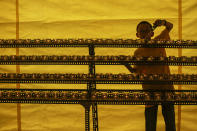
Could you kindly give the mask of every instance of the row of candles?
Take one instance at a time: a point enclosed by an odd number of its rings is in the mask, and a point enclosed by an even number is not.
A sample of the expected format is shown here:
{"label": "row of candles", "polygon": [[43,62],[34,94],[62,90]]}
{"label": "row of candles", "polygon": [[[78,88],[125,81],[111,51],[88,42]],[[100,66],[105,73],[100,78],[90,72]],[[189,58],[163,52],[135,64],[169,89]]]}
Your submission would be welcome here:
{"label": "row of candles", "polygon": [[[140,100],[144,101],[149,100],[197,100],[197,93],[185,93],[183,92],[179,93],[167,92],[163,93],[159,92],[151,92],[153,93],[147,92],[92,92],[90,96],[92,100]],[[25,91],[19,92],[21,91],[0,91],[0,99],[43,99],[70,100],[76,100],[76,99],[80,100],[84,100],[88,98],[88,95],[86,91],[82,91],[76,92],[68,91],[58,92],[36,91],[31,92]]]}
{"label": "row of candles", "polygon": [[[64,44],[62,43],[69,44],[102,44],[145,44],[146,42],[146,41],[142,39],[143,40],[125,39],[21,39],[17,40],[13,39],[0,39],[0,44],[6,44],[4,43],[10,44],[14,44],[12,43],[19,44],[53,44]],[[151,40],[146,43],[151,44],[184,44],[196,44],[197,42],[197,41],[191,40],[175,40],[165,41],[161,40],[159,41],[153,40]]]}
{"label": "row of candles", "polygon": [[150,80],[169,81],[167,80],[174,81],[172,80],[179,81],[197,81],[197,75],[195,74],[187,75],[189,74],[133,74],[126,74],[122,73],[118,74],[105,73],[107,74],[98,73],[94,75],[92,74],[82,74],[84,73],[78,74],[52,74],[42,73],[44,74],[36,73],[31,74],[25,73],[0,73],[0,79],[3,80],[9,80],[16,79],[21,80],[19,79],[28,80],[105,80],[103,81],[108,80],[134,80],[138,81],[143,80]]}
{"label": "row of candles", "polygon": [[134,56],[126,56],[122,55],[118,56],[82,56],[78,56],[74,55],[70,56],[54,56],[56,55],[50,56],[45,55],[37,56],[36,55],[30,56],[19,56],[13,55],[11,56],[0,56],[0,61],[41,61],[39,62],[46,61],[93,61],[114,61],[112,62],[119,61],[123,61],[127,62],[132,61],[133,62],[141,61],[139,62],[148,61],[154,61],[175,62],[197,62],[197,56],[193,56],[189,57],[185,56],[177,57],[173,56],[165,57],[162,56],[158,57],[148,56],[150,57]]}

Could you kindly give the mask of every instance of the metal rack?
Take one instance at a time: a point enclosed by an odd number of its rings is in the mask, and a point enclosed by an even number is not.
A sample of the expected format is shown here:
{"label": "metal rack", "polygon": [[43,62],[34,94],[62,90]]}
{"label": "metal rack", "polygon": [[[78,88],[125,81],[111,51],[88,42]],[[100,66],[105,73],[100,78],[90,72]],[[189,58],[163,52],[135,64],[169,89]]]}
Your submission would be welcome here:
{"label": "metal rack", "polygon": [[152,40],[148,42],[142,40],[122,39],[58,39],[54,40],[48,39],[44,40],[36,39],[32,40],[28,39],[23,39],[17,40],[10,39],[6,40],[0,40],[0,48],[41,48],[54,47],[58,48],[67,47],[78,47],[89,48],[89,56],[13,56],[0,56],[0,64],[3,65],[89,65],[89,74],[43,74],[35,73],[31,74],[21,73],[0,73],[0,83],[36,83],[55,84],[57,83],[66,84],[70,83],[75,84],[87,84],[87,89],[12,89],[5,88],[0,90],[0,103],[28,103],[51,104],[81,104],[85,109],[85,130],[90,131],[90,110],[92,106],[93,128],[94,131],[99,131],[98,120],[98,112],[97,105],[102,104],[107,105],[111,104],[122,105],[134,105],[153,104],[172,103],[176,105],[197,105],[197,90],[129,90],[100,90],[96,89],[96,84],[188,84],[197,85],[197,74],[118,74],[97,74],[95,71],[95,65],[121,65],[125,63],[133,65],[153,65],[196,66],[197,64],[197,56],[189,57],[186,56],[180,57],[171,56],[167,57],[150,57],[118,56],[96,56],[94,50],[96,48],[105,48],[109,47],[120,48],[185,48],[190,49],[197,48],[197,41],[188,40],[186,41],[179,40],[175,41],[156,41]]}

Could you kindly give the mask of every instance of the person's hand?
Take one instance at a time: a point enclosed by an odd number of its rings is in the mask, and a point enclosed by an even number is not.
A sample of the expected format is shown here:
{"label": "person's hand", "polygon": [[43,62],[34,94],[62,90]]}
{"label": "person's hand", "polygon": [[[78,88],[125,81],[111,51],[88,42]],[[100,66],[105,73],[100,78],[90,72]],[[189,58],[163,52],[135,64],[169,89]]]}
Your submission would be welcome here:
{"label": "person's hand", "polygon": [[153,29],[154,29],[159,26],[165,26],[168,31],[169,31],[173,28],[173,24],[165,20],[163,20],[157,19],[153,24]]}
{"label": "person's hand", "polygon": [[153,24],[153,28],[156,28],[158,26],[166,25],[166,20],[157,19]]}

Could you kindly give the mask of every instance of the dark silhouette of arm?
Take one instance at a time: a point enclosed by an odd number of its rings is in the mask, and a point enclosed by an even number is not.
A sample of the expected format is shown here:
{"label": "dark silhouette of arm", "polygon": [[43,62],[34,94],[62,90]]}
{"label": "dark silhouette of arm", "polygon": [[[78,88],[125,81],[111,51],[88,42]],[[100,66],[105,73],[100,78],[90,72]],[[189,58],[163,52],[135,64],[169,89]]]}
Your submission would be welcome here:
{"label": "dark silhouette of arm", "polygon": [[136,71],[136,69],[131,67],[131,65],[128,65],[130,64],[123,62],[125,63],[120,63],[123,64],[130,72],[131,73],[135,73]]}

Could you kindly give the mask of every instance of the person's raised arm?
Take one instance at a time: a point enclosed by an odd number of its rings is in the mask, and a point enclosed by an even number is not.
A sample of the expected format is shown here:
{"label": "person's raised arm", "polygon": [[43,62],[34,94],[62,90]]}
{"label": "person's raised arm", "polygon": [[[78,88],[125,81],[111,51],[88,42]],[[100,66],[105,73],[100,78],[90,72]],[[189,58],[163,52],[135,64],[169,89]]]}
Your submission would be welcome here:
{"label": "person's raised arm", "polygon": [[160,26],[164,26],[167,28],[164,28],[170,32],[173,27],[173,24],[172,23],[165,20],[163,20],[157,19],[153,24],[153,28],[155,28]]}
{"label": "person's raised arm", "polygon": [[130,72],[131,73],[135,73],[136,71],[136,69],[131,67],[132,66],[127,63],[120,63],[123,64]]}
{"label": "person's raised arm", "polygon": [[165,29],[160,33],[161,34],[156,37],[155,36],[155,40],[170,40],[169,32],[172,30],[173,26],[173,24],[172,23],[165,20],[156,20],[153,25],[153,29],[154,28],[161,26],[165,26]]}

